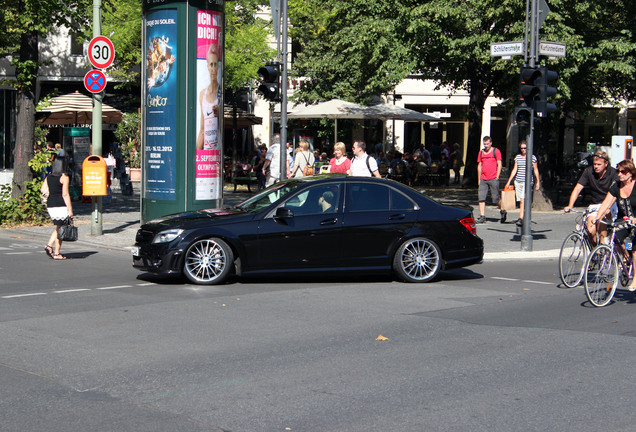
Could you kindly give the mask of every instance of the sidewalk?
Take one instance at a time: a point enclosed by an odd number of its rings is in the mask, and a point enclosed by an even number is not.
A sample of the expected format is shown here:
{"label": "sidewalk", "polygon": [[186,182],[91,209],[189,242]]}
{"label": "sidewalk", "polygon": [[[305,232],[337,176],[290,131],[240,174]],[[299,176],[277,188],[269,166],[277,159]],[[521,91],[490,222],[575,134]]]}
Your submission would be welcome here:
{"label": "sidewalk", "polygon": [[[538,259],[553,259],[557,257],[563,240],[575,225],[576,214],[565,214],[560,210],[550,211],[532,211],[532,251],[521,251],[521,230],[513,223],[518,217],[518,211],[508,211],[508,221],[502,225],[499,221],[499,211],[495,206],[487,205],[486,210],[487,223],[477,225],[477,234],[485,241],[485,260]],[[140,207],[139,184],[135,183],[135,189],[132,197],[123,196],[116,189],[111,200],[104,200],[102,218],[102,236],[91,236],[91,203],[73,202],[76,224],[79,229],[79,243],[101,248],[126,250],[134,243],[135,235],[140,223]],[[474,213],[478,217],[476,188],[451,187],[432,187],[423,189],[426,195],[440,202],[452,205],[469,205],[474,207]],[[6,229],[19,236],[39,236],[45,243],[52,231],[52,225],[47,226]],[[234,194],[232,185],[224,190],[224,206],[232,206],[253,195],[244,187]]]}

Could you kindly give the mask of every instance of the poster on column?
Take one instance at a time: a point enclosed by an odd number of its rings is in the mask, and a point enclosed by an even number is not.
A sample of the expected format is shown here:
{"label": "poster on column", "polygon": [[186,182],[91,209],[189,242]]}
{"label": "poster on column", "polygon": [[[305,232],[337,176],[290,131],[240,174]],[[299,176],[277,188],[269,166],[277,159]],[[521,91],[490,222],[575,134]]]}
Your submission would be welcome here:
{"label": "poster on column", "polygon": [[197,58],[196,62],[197,102],[196,108],[197,126],[195,180],[195,200],[201,200],[220,199],[222,190],[223,126],[222,70],[222,13],[208,10],[197,10]]}
{"label": "poster on column", "polygon": [[176,199],[177,92],[177,9],[164,9],[148,13],[146,19],[146,37],[144,49],[146,56],[144,64],[146,71],[146,92],[145,101],[146,121],[144,157],[145,163],[146,198],[172,200]]}

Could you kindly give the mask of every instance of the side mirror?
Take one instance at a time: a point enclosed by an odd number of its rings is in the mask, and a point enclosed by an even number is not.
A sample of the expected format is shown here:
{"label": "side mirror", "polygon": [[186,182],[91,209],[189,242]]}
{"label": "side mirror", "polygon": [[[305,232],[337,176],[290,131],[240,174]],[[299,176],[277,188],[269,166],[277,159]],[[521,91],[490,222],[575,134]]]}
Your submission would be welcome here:
{"label": "side mirror", "polygon": [[283,220],[287,219],[295,217],[294,216],[294,214],[292,210],[286,207],[279,207],[276,211],[274,218],[277,219]]}

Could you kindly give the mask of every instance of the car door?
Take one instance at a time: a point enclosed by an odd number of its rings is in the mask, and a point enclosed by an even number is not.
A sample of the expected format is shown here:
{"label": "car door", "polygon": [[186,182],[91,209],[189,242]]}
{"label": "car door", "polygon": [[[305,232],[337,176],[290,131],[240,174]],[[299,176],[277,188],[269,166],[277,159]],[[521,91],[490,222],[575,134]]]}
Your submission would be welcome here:
{"label": "car door", "polygon": [[350,267],[384,267],[391,266],[392,258],[391,253],[397,241],[405,235],[412,227],[417,219],[419,212],[419,208],[413,200],[387,183],[359,181],[347,183],[344,207],[344,219],[342,227],[343,249],[343,263]]}
{"label": "car door", "polygon": [[[340,265],[341,250],[342,208],[342,185],[334,183],[313,185],[298,192],[277,207],[289,209],[294,216],[283,218],[276,218],[274,209],[260,222],[258,232],[259,268],[265,270],[275,270],[292,269],[296,270],[335,267]],[[325,210],[322,201],[326,195],[331,202],[330,206]]]}

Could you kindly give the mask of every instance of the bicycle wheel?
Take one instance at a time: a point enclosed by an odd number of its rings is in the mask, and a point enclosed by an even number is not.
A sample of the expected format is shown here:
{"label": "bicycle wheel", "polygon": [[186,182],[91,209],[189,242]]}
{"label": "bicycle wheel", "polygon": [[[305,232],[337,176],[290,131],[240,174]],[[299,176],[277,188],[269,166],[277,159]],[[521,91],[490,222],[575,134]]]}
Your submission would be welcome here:
{"label": "bicycle wheel", "polygon": [[572,288],[580,284],[583,277],[586,259],[589,253],[589,244],[582,234],[578,232],[573,232],[566,237],[561,247],[559,257],[559,272],[562,283],[568,288]]}
{"label": "bicycle wheel", "polygon": [[587,298],[594,306],[599,307],[607,305],[611,300],[616,290],[619,278],[619,271],[617,259],[608,245],[598,245],[590,254],[586,262],[584,278],[583,279]]}

